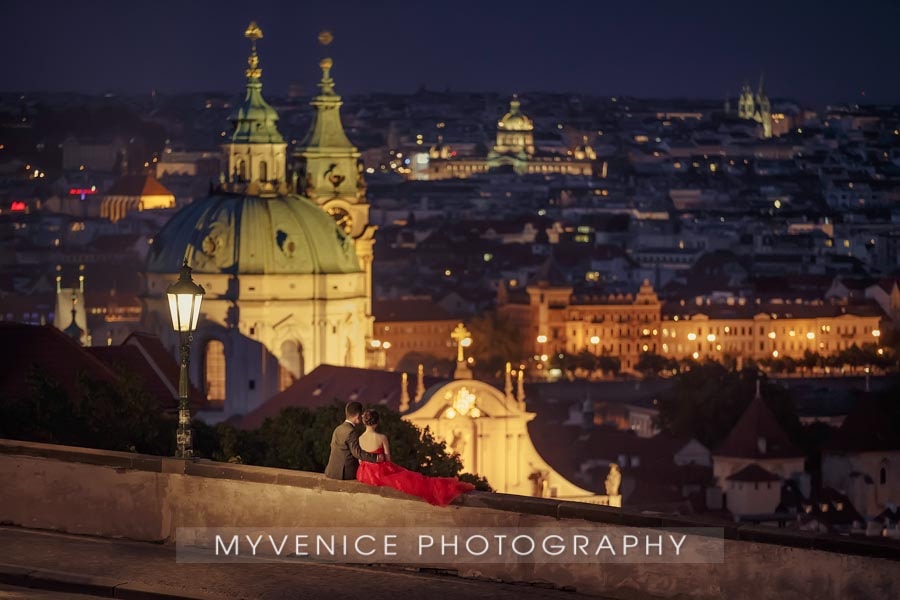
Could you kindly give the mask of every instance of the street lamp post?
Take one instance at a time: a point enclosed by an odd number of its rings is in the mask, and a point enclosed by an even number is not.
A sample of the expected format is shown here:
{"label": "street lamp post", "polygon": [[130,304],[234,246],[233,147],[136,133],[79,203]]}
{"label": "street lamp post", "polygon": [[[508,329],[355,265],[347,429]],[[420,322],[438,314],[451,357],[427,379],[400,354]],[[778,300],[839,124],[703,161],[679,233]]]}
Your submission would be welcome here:
{"label": "street lamp post", "polygon": [[178,280],[168,287],[167,292],[173,327],[179,336],[180,348],[179,407],[178,427],[176,437],[177,446],[176,458],[189,458],[193,455],[192,444],[192,434],[190,426],[190,413],[188,401],[189,393],[189,381],[188,376],[190,343],[199,318],[201,302],[205,291],[203,287],[193,282],[190,269],[185,258]]}

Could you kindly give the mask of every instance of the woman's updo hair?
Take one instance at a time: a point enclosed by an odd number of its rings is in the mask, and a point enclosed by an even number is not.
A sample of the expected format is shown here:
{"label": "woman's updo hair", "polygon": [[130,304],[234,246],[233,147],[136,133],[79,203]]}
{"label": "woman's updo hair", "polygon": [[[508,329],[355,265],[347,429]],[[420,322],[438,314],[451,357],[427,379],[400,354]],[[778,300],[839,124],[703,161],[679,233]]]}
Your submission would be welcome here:
{"label": "woman's updo hair", "polygon": [[363,423],[367,426],[376,426],[379,424],[380,418],[379,414],[376,410],[372,409],[368,409],[363,412],[362,419]]}

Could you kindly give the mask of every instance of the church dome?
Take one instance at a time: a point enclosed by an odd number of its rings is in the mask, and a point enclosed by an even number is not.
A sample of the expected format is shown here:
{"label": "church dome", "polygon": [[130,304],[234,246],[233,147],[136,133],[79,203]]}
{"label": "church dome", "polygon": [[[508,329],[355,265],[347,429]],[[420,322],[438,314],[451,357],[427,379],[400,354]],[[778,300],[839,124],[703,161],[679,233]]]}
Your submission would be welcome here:
{"label": "church dome", "polygon": [[445,144],[443,140],[443,136],[439,135],[436,144],[431,146],[429,150],[429,155],[431,159],[447,159],[451,157],[452,150],[449,145]]}
{"label": "church dome", "polygon": [[533,130],[533,121],[528,117],[520,112],[520,101],[514,96],[510,103],[510,110],[501,119],[498,123],[499,128],[509,131],[529,131]]}
{"label": "church dome", "polygon": [[597,156],[595,151],[590,144],[587,136],[583,136],[582,144],[575,147],[573,155],[576,160],[596,160]]}
{"label": "church dome", "polygon": [[362,272],[351,240],[323,210],[306,198],[296,195],[261,197],[236,194],[220,193],[192,203],[176,213],[153,240],[147,259],[147,273],[177,273],[185,260],[198,273],[271,274],[337,274]]}

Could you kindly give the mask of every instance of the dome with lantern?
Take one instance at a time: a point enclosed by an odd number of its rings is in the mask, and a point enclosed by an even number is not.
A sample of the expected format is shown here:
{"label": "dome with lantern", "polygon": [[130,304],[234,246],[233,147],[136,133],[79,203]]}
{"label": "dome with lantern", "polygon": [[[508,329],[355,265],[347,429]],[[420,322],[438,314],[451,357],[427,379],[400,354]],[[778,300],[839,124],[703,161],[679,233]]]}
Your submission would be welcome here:
{"label": "dome with lantern", "polygon": [[527,116],[520,111],[520,102],[516,94],[510,102],[510,110],[502,117],[498,123],[498,128],[508,131],[532,131],[534,128],[533,121]]}

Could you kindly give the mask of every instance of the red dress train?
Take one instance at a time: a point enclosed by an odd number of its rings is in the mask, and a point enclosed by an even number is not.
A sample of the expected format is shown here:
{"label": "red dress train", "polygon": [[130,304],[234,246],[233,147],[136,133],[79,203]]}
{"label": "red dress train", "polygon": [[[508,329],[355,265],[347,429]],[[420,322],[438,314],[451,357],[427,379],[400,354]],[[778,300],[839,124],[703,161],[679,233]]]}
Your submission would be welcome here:
{"label": "red dress train", "polygon": [[[357,473],[357,480],[370,485],[391,487],[405,493],[419,497],[434,505],[446,506],[460,495],[473,490],[475,486],[451,477],[430,477],[403,468],[388,460],[381,463],[374,463],[361,461]],[[374,454],[383,454],[383,448],[379,448]]]}

